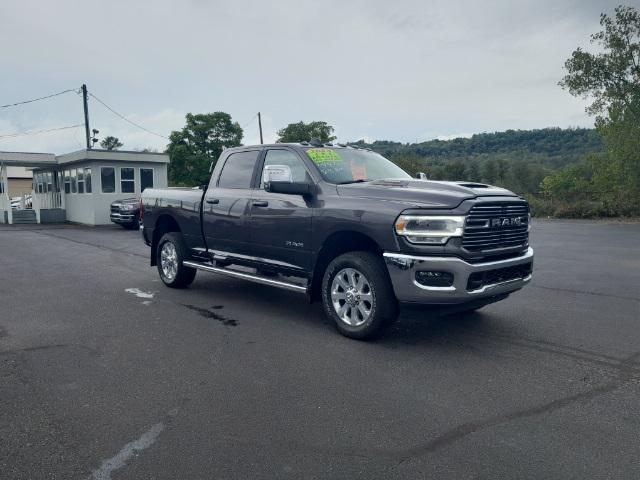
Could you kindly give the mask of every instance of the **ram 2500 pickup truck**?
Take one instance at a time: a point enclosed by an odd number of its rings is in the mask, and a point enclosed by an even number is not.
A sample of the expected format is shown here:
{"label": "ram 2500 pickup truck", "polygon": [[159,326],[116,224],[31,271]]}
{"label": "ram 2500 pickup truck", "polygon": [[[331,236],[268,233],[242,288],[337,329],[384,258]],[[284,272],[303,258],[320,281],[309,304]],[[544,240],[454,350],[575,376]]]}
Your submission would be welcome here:
{"label": "ram 2500 pickup truck", "polygon": [[163,282],[169,287],[183,288],[192,283],[198,270],[230,276],[308,294],[310,301],[321,301],[325,312],[342,334],[356,339],[371,336],[397,317],[399,304],[455,305],[458,310],[473,310],[505,298],[527,284],[532,276],[533,252],[529,245],[530,210],[526,201],[508,190],[478,183],[417,180],[381,155],[368,150],[343,145],[300,143],[240,147],[224,150],[214,167],[208,186],[202,189],[146,189],[141,197],[142,235],[151,250],[151,266],[156,266]]}

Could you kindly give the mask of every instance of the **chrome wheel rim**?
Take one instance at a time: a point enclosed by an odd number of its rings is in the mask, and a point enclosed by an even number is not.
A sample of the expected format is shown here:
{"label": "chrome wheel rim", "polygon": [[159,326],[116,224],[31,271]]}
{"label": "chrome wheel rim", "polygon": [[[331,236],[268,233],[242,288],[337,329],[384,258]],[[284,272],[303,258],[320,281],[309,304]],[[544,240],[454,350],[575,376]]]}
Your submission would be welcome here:
{"label": "chrome wheel rim", "polygon": [[170,242],[166,242],[162,247],[161,251],[161,255],[160,262],[163,275],[167,281],[172,281],[175,277],[177,273],[178,265],[177,252],[174,244]]}
{"label": "chrome wheel rim", "polygon": [[339,271],[333,279],[331,287],[331,299],[333,307],[340,320],[350,326],[360,326],[367,322],[371,316],[373,304],[373,293],[368,279],[360,272],[353,268],[346,268]]}

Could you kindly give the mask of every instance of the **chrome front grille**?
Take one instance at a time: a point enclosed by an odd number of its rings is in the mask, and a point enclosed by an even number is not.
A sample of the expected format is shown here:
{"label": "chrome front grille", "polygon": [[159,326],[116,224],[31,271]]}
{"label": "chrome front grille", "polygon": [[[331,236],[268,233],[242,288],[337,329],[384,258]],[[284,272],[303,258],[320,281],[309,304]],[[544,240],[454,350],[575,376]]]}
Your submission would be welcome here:
{"label": "chrome front grille", "polygon": [[494,203],[480,204],[472,207],[468,214],[462,240],[463,247],[471,251],[478,251],[493,250],[512,247],[524,246],[528,243],[529,209],[527,202],[506,202],[504,203]]}

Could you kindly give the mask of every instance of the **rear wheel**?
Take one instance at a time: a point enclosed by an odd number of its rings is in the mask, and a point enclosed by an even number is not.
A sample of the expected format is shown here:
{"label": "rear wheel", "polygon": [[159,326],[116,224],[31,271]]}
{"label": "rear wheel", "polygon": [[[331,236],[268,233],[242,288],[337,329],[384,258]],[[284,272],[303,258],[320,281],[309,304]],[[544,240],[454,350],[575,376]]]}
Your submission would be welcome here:
{"label": "rear wheel", "polygon": [[161,280],[168,286],[172,288],[184,288],[191,284],[196,276],[197,270],[183,265],[183,261],[188,259],[186,247],[181,234],[174,232],[164,234],[158,245],[157,252],[157,267]]}
{"label": "rear wheel", "polygon": [[397,318],[397,301],[395,297],[383,263],[380,257],[369,252],[351,252],[339,256],[330,263],[324,274],[322,286],[322,296],[325,313],[333,322],[340,333],[350,338],[363,339],[376,335],[388,324]]}

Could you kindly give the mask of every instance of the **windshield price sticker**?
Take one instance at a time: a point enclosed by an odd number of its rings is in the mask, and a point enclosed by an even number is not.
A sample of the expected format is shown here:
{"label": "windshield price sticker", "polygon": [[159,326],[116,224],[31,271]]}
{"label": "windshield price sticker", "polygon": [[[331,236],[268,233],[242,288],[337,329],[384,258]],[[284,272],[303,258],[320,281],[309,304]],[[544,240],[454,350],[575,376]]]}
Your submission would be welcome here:
{"label": "windshield price sticker", "polygon": [[317,164],[333,163],[342,161],[342,159],[335,150],[327,149],[323,149],[318,148],[307,150],[307,154],[312,161]]}

